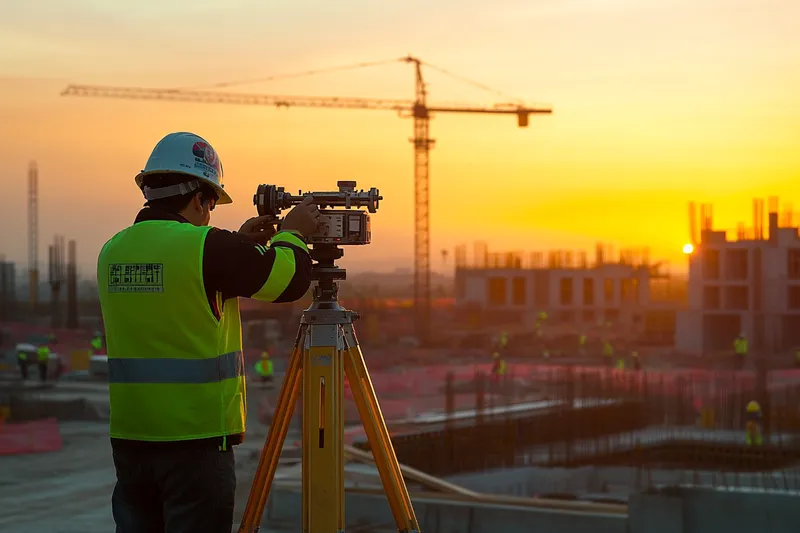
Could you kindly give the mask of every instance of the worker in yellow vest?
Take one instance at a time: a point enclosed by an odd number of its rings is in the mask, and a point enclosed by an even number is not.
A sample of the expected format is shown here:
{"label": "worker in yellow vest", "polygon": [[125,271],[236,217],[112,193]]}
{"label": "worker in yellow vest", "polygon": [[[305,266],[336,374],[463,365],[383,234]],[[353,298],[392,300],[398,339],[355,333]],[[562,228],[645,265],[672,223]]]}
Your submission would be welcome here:
{"label": "worker in yellow vest", "polygon": [[91,350],[91,355],[97,355],[103,353],[104,349],[104,341],[102,333],[99,331],[95,331],[94,335],[90,342]]}
{"label": "worker in yellow vest", "polygon": [[319,209],[308,197],[285,216],[277,234],[270,216],[251,218],[236,233],[208,227],[214,206],[233,202],[222,184],[222,167],[217,154],[208,142],[194,134],[182,132],[167,135],[157,144],[144,168],[134,179],[147,202],[132,225],[113,236],[103,247],[98,257],[97,280],[106,336],[110,401],[110,434],[117,481],[111,501],[117,533],[167,530],[230,533],[233,521],[236,478],[232,447],[242,442],[245,431],[245,380],[239,300],[240,296],[267,302],[290,302],[300,299],[310,287],[312,262],[305,239],[319,227]]}
{"label": "worker in yellow vest", "polygon": [[29,356],[27,352],[23,350],[19,350],[17,356],[18,364],[20,369],[21,379],[24,381],[26,381],[28,377],[28,366],[30,363]]}
{"label": "worker in yellow vest", "polygon": [[641,363],[638,351],[634,350],[632,351],[631,352],[631,357],[633,369],[638,371],[641,370]]}
{"label": "worker in yellow vest", "polygon": [[743,331],[739,336],[734,339],[733,346],[736,359],[736,365],[740,370],[743,369],[747,358],[749,347],[749,343]]}
{"label": "worker in yellow vest", "polygon": [[491,370],[492,377],[493,381],[497,381],[505,374],[506,370],[506,363],[499,352],[492,353],[493,363]]}
{"label": "worker in yellow vest", "polygon": [[586,347],[587,337],[584,333],[580,333],[578,337],[578,347],[579,355],[581,356],[585,356],[586,352]]}
{"label": "worker in yellow vest", "polygon": [[273,363],[269,357],[269,353],[265,350],[261,354],[260,358],[255,365],[255,369],[260,381],[264,383],[271,383],[273,380]]}
{"label": "worker in yellow vest", "polygon": [[48,345],[42,345],[37,348],[37,364],[39,372],[40,381],[44,384],[47,380],[48,366],[51,351]]}
{"label": "worker in yellow vest", "polygon": [[604,340],[603,343],[602,351],[605,362],[607,366],[611,367],[614,365],[613,358],[614,354],[614,350],[612,344],[608,340]]}
{"label": "worker in yellow vest", "polygon": [[750,401],[746,407],[746,436],[745,441],[747,446],[760,446],[763,442],[761,426],[761,421],[762,417],[761,410],[759,403],[755,401]]}

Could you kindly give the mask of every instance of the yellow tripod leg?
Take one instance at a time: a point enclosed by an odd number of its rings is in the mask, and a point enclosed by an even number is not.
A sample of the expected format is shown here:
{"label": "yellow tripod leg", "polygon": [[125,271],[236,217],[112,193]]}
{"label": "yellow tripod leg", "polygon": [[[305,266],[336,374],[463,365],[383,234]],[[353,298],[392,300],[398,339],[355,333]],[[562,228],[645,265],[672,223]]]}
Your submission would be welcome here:
{"label": "yellow tripod leg", "polygon": [[305,326],[301,325],[289,360],[289,364],[279,394],[272,421],[265,444],[260,454],[258,466],[254,478],[248,500],[238,532],[243,533],[255,533],[259,531],[263,513],[288,431],[292,415],[300,395],[303,355],[302,347],[305,339]]}
{"label": "yellow tripod leg", "polygon": [[352,393],[370,445],[372,453],[399,533],[419,533],[419,526],[405,482],[401,472],[385,421],[359,345],[352,324],[344,324],[343,328],[345,349],[344,358],[344,367]]}
{"label": "yellow tripod leg", "polygon": [[344,373],[342,367],[342,357],[343,343],[341,325],[334,324],[312,324],[308,326],[303,357],[303,398],[302,521],[304,533],[339,533],[344,531],[344,469],[343,446],[343,399]]}

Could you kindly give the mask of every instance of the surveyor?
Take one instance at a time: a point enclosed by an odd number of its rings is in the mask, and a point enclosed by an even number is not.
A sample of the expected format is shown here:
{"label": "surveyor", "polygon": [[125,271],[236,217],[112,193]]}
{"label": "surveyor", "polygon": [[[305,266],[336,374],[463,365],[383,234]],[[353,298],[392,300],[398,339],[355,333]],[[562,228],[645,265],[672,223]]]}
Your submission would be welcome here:
{"label": "surveyor", "polygon": [[743,369],[748,355],[749,343],[743,331],[734,339],[733,344],[734,352],[736,360],[736,365],[739,370]]}
{"label": "surveyor", "polygon": [[146,164],[134,180],[147,201],[132,225],[113,236],[100,251],[97,270],[98,286],[106,337],[110,399],[110,434],[117,479],[111,502],[117,533],[180,531],[230,533],[233,521],[235,474],[232,446],[242,442],[245,431],[245,381],[238,296],[269,302],[292,302],[303,296],[310,286],[312,263],[305,240],[318,226],[319,210],[309,197],[286,215],[277,234],[269,217],[255,217],[245,222],[237,233],[208,227],[214,206],[233,202],[223,186],[223,167],[213,146],[195,134],[182,132],[167,135],[155,147]]}
{"label": "surveyor", "polygon": [[273,378],[273,363],[269,357],[269,353],[265,349],[261,354],[260,358],[255,365],[255,370],[259,377],[259,381],[266,383],[272,382]]}

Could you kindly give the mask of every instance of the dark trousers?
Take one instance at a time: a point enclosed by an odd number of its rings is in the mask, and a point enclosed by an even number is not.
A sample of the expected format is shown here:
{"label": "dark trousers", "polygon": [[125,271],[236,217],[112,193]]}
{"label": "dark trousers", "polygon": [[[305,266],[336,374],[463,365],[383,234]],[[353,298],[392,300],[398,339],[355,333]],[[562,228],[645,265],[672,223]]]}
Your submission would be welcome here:
{"label": "dark trousers", "polygon": [[115,448],[113,454],[117,481],[112,497],[112,512],[116,525],[116,533],[232,533],[236,479],[233,452],[230,448],[225,452],[212,447],[159,451]]}
{"label": "dark trousers", "polygon": [[27,380],[28,376],[28,365],[27,361],[20,359],[19,358],[18,362],[20,369],[22,380]]}
{"label": "dark trousers", "polygon": [[38,367],[40,380],[42,383],[46,382],[47,376],[47,371],[48,367],[47,363],[38,363]]}

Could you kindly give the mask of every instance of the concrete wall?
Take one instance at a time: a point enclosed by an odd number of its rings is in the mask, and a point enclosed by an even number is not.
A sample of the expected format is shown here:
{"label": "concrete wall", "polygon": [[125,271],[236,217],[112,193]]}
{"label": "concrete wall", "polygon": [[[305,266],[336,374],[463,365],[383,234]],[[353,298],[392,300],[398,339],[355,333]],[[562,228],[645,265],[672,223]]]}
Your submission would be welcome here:
{"label": "concrete wall", "polygon": [[800,498],[799,494],[769,492],[733,491],[693,488],[677,488],[654,494],[637,494],[631,496],[629,506],[629,533],[787,533],[800,531]]}
{"label": "concrete wall", "polygon": [[[585,533],[795,533],[800,530],[800,497],[796,494],[763,492],[729,491],[695,488],[672,488],[658,492],[631,495],[628,515],[558,511],[525,507],[473,504],[432,499],[414,500],[414,508],[422,532],[439,533],[457,532],[462,533],[527,533],[532,532]],[[346,501],[346,520],[348,528],[362,524],[392,524],[392,515],[384,496],[348,493]],[[277,487],[270,499],[263,524],[300,524],[301,498],[299,491]]]}
{"label": "concrete wall", "polygon": [[[642,271],[636,273],[631,266],[619,264],[606,264],[596,268],[586,269],[547,269],[547,297],[548,303],[545,310],[549,313],[561,311],[600,311],[609,308],[623,311],[627,309],[640,311],[649,301],[649,273]],[[499,269],[460,269],[456,275],[463,280],[463,293],[457,297],[457,305],[475,305],[485,308],[490,307],[499,311],[511,310],[530,313],[543,310],[537,308],[535,294],[541,288],[535,288],[535,274],[542,270],[497,268]],[[506,280],[505,305],[489,305],[488,296],[488,284],[490,278],[502,278]],[[638,278],[638,303],[621,301],[621,285],[623,279],[629,279]],[[513,300],[513,281],[517,277],[525,280],[525,304],[515,304]],[[560,291],[562,278],[572,280],[572,302],[568,304],[561,304]],[[584,304],[584,279],[593,279],[592,304]],[[612,298],[606,301],[604,283],[607,279],[612,280],[614,287]],[[580,320],[581,316],[576,316],[576,320]],[[622,320],[629,320],[623,316]]]}
{"label": "concrete wall", "polygon": [[[740,316],[741,329],[751,341],[751,349],[760,350],[784,349],[789,344],[794,344],[794,339],[784,340],[785,316],[800,315],[800,309],[790,309],[788,305],[789,287],[800,286],[800,280],[788,280],[788,251],[792,248],[800,248],[797,228],[771,228],[769,240],[755,240],[728,241],[723,231],[704,232],[703,242],[689,258],[688,306],[690,312],[706,315],[718,313],[734,313]],[[702,328],[703,320],[679,320],[676,333],[676,348],[692,352],[702,352],[696,346],[695,339],[703,337]],[[731,279],[726,251],[743,250],[747,256],[747,279]],[[704,253],[709,250],[719,251],[720,269],[720,278],[710,279],[703,268]],[[728,289],[733,287],[746,287],[748,294],[748,309],[731,309]],[[719,289],[721,302],[721,309],[705,309],[704,291],[707,287]],[[760,299],[760,310],[757,303]]]}
{"label": "concrete wall", "polygon": [[[585,533],[628,533],[626,515],[567,512],[524,507],[475,504],[429,499],[413,501],[413,505],[422,533],[528,533],[532,532]],[[347,493],[345,509],[347,528],[367,524],[393,524],[392,515],[385,496]],[[271,497],[261,526],[268,527],[272,521],[284,524],[300,524],[301,510],[301,493],[283,489],[276,489]]]}

